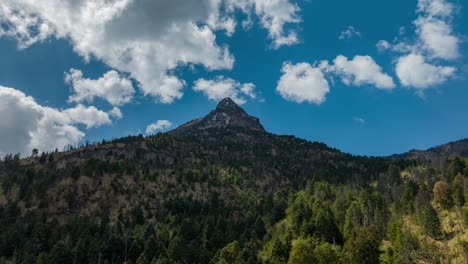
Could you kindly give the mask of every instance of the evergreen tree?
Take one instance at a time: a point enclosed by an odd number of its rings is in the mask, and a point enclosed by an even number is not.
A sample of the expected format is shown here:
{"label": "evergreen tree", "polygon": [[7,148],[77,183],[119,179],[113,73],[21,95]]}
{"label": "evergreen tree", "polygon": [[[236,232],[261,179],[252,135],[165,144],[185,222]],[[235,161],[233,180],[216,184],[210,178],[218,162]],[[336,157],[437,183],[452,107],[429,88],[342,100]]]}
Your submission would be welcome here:
{"label": "evergreen tree", "polygon": [[238,242],[236,241],[230,243],[223,248],[218,251],[215,256],[210,262],[210,264],[239,264],[243,263],[242,258],[242,254],[241,249]]}
{"label": "evergreen tree", "polygon": [[147,239],[143,253],[147,261],[148,260],[152,260],[153,258],[157,258],[161,255],[162,251],[161,245],[158,242],[154,236],[155,235],[152,235]]}
{"label": "evergreen tree", "polygon": [[332,243],[342,243],[342,237],[340,232],[338,228],[335,223],[334,217],[329,205],[324,202],[319,201],[315,203],[313,211],[315,215],[314,222],[314,226],[315,234],[319,239],[323,239],[327,242]]}
{"label": "evergreen tree", "polygon": [[144,254],[141,254],[138,258],[135,263],[138,264],[149,264],[149,263]]}
{"label": "evergreen tree", "polygon": [[460,208],[461,207],[463,206],[465,202],[464,191],[464,177],[460,174],[458,174],[454,179],[452,186],[453,194],[452,194],[455,205]]}
{"label": "evergreen tree", "polygon": [[128,252],[128,259],[133,260],[131,261],[136,261],[141,254],[143,250],[139,243],[135,240],[130,244],[130,246]]}
{"label": "evergreen tree", "polygon": [[300,238],[293,241],[292,240],[292,244],[291,255],[290,253],[288,264],[302,264],[317,263],[317,259],[315,258],[314,251],[316,244],[316,242],[311,238]]}
{"label": "evergreen tree", "polygon": [[332,245],[326,242],[323,242],[316,246],[313,252],[314,257],[315,255],[316,263],[319,264],[336,264],[340,263],[340,247],[335,245]]}
{"label": "evergreen tree", "polygon": [[380,259],[382,263],[387,264],[406,264],[417,263],[418,257],[419,242],[417,237],[412,234],[411,230],[405,227],[402,220],[393,220],[389,222],[388,229],[389,237],[391,244],[381,256]]}
{"label": "evergreen tree", "polygon": [[380,249],[379,251],[380,241],[381,241],[378,235],[378,229],[374,226],[370,226],[366,227],[357,227],[353,229],[349,236],[344,245],[344,260],[351,264],[372,264],[379,263]]}
{"label": "evergreen tree", "polygon": [[68,244],[64,241],[59,241],[52,249],[49,255],[48,261],[49,263],[66,264],[74,263],[74,259],[73,254]]}
{"label": "evergreen tree", "polygon": [[354,201],[347,210],[346,212],[345,219],[344,232],[343,230],[344,236],[345,240],[346,239],[351,236],[352,231],[356,228],[354,227],[360,227],[362,224],[362,211],[357,201]]}
{"label": "evergreen tree", "polygon": [[426,234],[436,238],[440,236],[441,234],[441,227],[439,218],[436,211],[434,209],[431,205],[427,205],[424,209],[421,216],[421,225],[423,229]]}
{"label": "evergreen tree", "polygon": [[43,252],[39,254],[36,261],[36,264],[46,264],[50,263],[48,261],[48,254],[44,252]]}

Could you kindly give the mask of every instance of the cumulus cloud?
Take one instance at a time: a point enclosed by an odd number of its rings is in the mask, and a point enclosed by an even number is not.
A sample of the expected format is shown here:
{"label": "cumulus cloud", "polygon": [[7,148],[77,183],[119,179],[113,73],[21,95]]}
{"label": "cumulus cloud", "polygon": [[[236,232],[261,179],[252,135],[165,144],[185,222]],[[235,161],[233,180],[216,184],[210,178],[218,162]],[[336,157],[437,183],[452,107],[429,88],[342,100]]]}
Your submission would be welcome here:
{"label": "cumulus cloud", "polygon": [[282,75],[277,85],[276,89],[282,97],[289,101],[298,103],[309,102],[307,103],[321,104],[326,101],[326,96],[330,90],[328,82],[325,78],[324,74],[320,68],[317,68],[307,63],[297,63],[299,64],[284,63],[282,69],[281,68]]}
{"label": "cumulus cloud", "polygon": [[435,66],[426,62],[423,56],[415,54],[410,54],[399,58],[396,67],[396,73],[402,85],[406,87],[413,87],[421,90],[443,83],[455,74],[456,70],[454,67]]}
{"label": "cumulus cloud", "polygon": [[74,94],[69,97],[69,101],[80,103],[85,101],[89,102],[93,102],[94,98],[97,97],[104,99],[113,105],[122,105],[131,102],[135,92],[132,83],[129,79],[120,76],[119,73],[113,70],[107,72],[103,76],[96,80],[85,78],[84,79],[83,74],[80,70],[74,69],[70,69],[70,72],[65,74],[65,80],[72,88]]}
{"label": "cumulus cloud", "polygon": [[380,51],[389,50],[396,53],[399,53],[399,57],[396,61],[396,72],[401,84],[406,87],[414,88],[420,91],[427,88],[442,84],[455,74],[456,68],[442,65],[442,61],[451,61],[460,58],[460,38],[454,31],[452,22],[454,18],[456,9],[455,5],[445,0],[419,0],[417,6],[416,12],[418,16],[414,22],[416,38],[413,42],[397,39],[393,43],[383,40],[379,41],[377,46]]}
{"label": "cumulus cloud", "polygon": [[419,0],[416,11],[418,16],[413,23],[415,27],[416,40],[412,43],[405,40],[395,39],[394,44],[384,40],[380,40],[377,44],[378,49],[383,50],[389,50],[402,53],[416,53],[421,54],[430,59],[438,59],[451,60],[459,58],[460,55],[459,46],[461,42],[460,37],[454,32],[452,22],[454,18],[455,9],[455,5],[445,0]]}
{"label": "cumulus cloud", "polygon": [[422,47],[428,54],[431,58],[440,58],[448,60],[459,58],[459,45],[460,41],[458,37],[454,34],[451,22],[453,18],[455,7],[453,4],[444,0],[419,0],[417,10],[419,16],[414,23],[416,26],[416,32],[419,36]]}
{"label": "cumulus cloud", "polygon": [[357,31],[353,26],[349,26],[348,28],[340,33],[339,39],[341,40],[350,39],[354,37],[361,37],[361,32]]}
{"label": "cumulus cloud", "polygon": [[102,111],[97,109],[96,107],[92,106],[87,107],[81,104],[79,104],[72,108],[65,109],[60,111],[64,118],[62,119],[71,124],[76,124],[80,123],[86,125],[87,129],[98,127],[107,124],[111,123],[108,113]]}
{"label": "cumulus cloud", "polygon": [[227,9],[232,11],[236,9],[240,10],[249,16],[242,24],[244,28],[249,28],[252,23],[251,14],[255,14],[259,18],[261,26],[267,29],[269,38],[273,40],[272,47],[276,49],[282,46],[289,46],[298,43],[299,41],[296,30],[285,30],[285,26],[289,24],[296,24],[302,21],[299,15],[300,9],[298,5],[288,0],[276,0],[272,1],[256,0],[227,0],[225,3]]}
{"label": "cumulus cloud", "polygon": [[168,129],[172,127],[174,125],[168,120],[157,120],[157,121],[147,126],[146,130],[146,134],[149,135],[149,134],[153,134],[158,131],[163,131]]}
{"label": "cumulus cloud", "polygon": [[382,68],[376,63],[372,57],[368,56],[364,56],[356,55],[352,60],[348,60],[346,56],[338,55],[334,61],[334,65],[330,66],[329,70],[339,76],[343,82],[347,85],[361,86],[366,84],[374,86],[381,89],[393,89],[395,86],[392,77],[382,72]]}
{"label": "cumulus cloud", "polygon": [[37,42],[51,37],[67,39],[71,42],[74,50],[86,60],[97,59],[120,72],[128,73],[131,78],[135,79],[144,94],[155,97],[161,103],[170,103],[182,97],[186,82],[175,75],[174,70],[180,66],[195,64],[204,66],[208,70],[233,69],[234,59],[227,47],[216,42],[215,31],[224,30],[228,35],[234,32],[236,24],[236,11],[244,12],[248,17],[255,16],[266,30],[274,48],[298,43],[297,32],[287,25],[300,23],[299,7],[289,0],[264,1],[260,0],[185,0],[162,1],[144,0],[139,1],[123,0],[110,1],[106,0],[51,0],[47,1],[25,0],[3,0],[0,4],[0,35],[17,39],[20,47],[25,48]]}
{"label": "cumulus cloud", "polygon": [[229,97],[237,103],[241,105],[246,103],[246,98],[256,99],[256,95],[254,91],[255,89],[255,85],[251,83],[241,83],[230,78],[220,76],[213,80],[200,79],[194,82],[193,90],[196,91],[203,92],[209,99],[214,101],[218,101],[224,98]]}
{"label": "cumulus cloud", "polygon": [[123,115],[121,111],[118,107],[114,107],[110,112],[109,110],[109,115],[117,119],[122,119],[123,117]]}
{"label": "cumulus cloud", "polygon": [[106,124],[110,124],[111,120],[108,113],[104,112],[93,107],[86,107],[82,105],[78,105],[72,108],[61,110],[39,105],[32,97],[28,96],[17,89],[0,86],[0,115],[3,119],[0,123],[0,156],[10,153],[20,153],[24,155],[28,155],[33,148],[37,148],[41,151],[47,151],[57,148],[61,149],[68,144],[78,144],[86,134],[76,126],[81,124],[88,128],[97,127]]}
{"label": "cumulus cloud", "polygon": [[356,55],[352,60],[348,60],[345,56],[340,55],[335,58],[332,64],[327,60],[316,62],[312,65],[308,63],[304,63],[292,64],[288,62],[284,63],[282,69],[282,73],[276,89],[282,97],[289,101],[300,103],[306,102],[318,104],[325,102],[326,96],[330,90],[329,84],[327,78],[334,80],[334,77],[338,77],[345,85],[352,86],[372,85],[380,89],[389,90],[395,87],[392,77],[382,72],[382,68],[369,56]]}

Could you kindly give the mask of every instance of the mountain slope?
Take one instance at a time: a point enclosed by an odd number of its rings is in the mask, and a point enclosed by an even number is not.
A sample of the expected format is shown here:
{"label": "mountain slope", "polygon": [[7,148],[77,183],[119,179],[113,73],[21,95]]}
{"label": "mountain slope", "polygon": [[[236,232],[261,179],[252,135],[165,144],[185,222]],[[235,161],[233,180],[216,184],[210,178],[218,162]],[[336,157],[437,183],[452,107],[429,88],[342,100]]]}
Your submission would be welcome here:
{"label": "mountain slope", "polygon": [[[380,243],[401,235],[388,235],[386,228],[392,218],[392,210],[401,215],[406,209],[400,207],[414,208],[417,191],[424,200],[436,177],[432,169],[420,174],[430,178],[419,179],[415,175],[410,186],[399,172],[420,164],[414,161],[384,159],[353,156],[331,148],[322,143],[308,141],[289,136],[274,135],[265,131],[257,118],[250,116],[230,99],[224,99],[207,116],[190,122],[172,131],[148,136],[132,136],[61,152],[45,153],[41,156],[22,159],[9,156],[0,163],[0,263],[264,263],[287,263],[301,253],[313,252],[314,263],[378,263]],[[449,166],[451,173],[464,173],[466,165]],[[370,255],[364,261],[356,257]],[[441,170],[441,175],[452,175]],[[297,244],[306,247],[297,249]]]}
{"label": "mountain slope", "polygon": [[427,150],[412,150],[408,152],[401,154],[396,154],[391,156],[390,158],[399,159],[405,159],[414,160],[418,159],[421,160],[432,160],[450,157],[459,157],[468,158],[468,139],[462,139],[464,140],[459,140],[442,145],[431,148]]}

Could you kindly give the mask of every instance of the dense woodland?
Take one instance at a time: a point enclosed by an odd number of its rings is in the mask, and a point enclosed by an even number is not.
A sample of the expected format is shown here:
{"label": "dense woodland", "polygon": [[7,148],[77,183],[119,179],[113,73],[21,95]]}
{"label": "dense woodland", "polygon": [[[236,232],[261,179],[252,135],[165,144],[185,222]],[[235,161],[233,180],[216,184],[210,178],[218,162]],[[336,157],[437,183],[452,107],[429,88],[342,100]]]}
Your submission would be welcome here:
{"label": "dense woodland", "polygon": [[318,143],[241,128],[224,129],[212,129],[180,136],[162,133],[147,137],[135,136],[70,149],[65,152],[39,153],[35,151],[27,158],[9,154],[1,161],[0,169],[0,263],[275,263],[468,263],[468,206],[464,205],[468,197],[468,160],[460,158],[444,158],[430,161],[400,160],[352,156]]}

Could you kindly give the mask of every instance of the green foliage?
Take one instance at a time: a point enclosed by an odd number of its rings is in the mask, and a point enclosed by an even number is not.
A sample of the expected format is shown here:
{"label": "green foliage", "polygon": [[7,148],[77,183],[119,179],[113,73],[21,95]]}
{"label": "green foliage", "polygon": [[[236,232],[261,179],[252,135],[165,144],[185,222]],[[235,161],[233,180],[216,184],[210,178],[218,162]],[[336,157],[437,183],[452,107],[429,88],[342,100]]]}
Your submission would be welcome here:
{"label": "green foliage", "polygon": [[439,218],[437,213],[431,205],[429,204],[423,209],[420,221],[421,222],[421,226],[426,234],[436,238],[440,236],[441,234],[441,227]]}
{"label": "green foliage", "polygon": [[285,263],[288,261],[291,248],[292,234],[288,226],[288,222],[283,221],[277,224],[276,224],[272,232],[271,237],[265,245],[263,249],[260,253],[260,258],[265,262],[274,264]]}
{"label": "green foliage", "polygon": [[36,264],[46,264],[50,263],[48,261],[48,254],[44,252],[43,252],[39,254],[36,261]]}
{"label": "green foliage", "polygon": [[134,240],[130,245],[128,252],[128,258],[131,260],[136,261],[139,257],[143,251],[142,247],[140,246],[138,242]]}
{"label": "green foliage", "polygon": [[465,201],[464,193],[465,191],[464,189],[465,181],[464,177],[460,174],[458,174],[454,179],[452,185],[452,194],[453,200],[455,204],[457,207],[461,207],[464,205]]}
{"label": "green foliage", "polygon": [[163,248],[153,235],[151,235],[147,240],[145,246],[143,253],[143,254],[147,261],[148,260],[153,260],[154,258],[158,258],[163,252]]}
{"label": "green foliage", "polygon": [[303,239],[305,238],[301,238],[293,241],[292,242],[292,247],[290,256],[288,262],[288,264],[299,264],[318,263],[314,253],[314,250],[316,246],[316,242],[311,238]]}
{"label": "green foliage", "polygon": [[402,220],[394,220],[389,222],[388,227],[389,237],[391,244],[382,254],[380,258],[381,263],[390,264],[404,264],[417,263],[418,257],[419,242],[418,239],[408,228],[404,227]]}
{"label": "green foliage", "polygon": [[461,208],[462,219],[465,226],[468,226],[468,207],[466,206],[465,206]]}
{"label": "green foliage", "polygon": [[370,226],[366,227],[356,227],[350,232],[349,237],[346,241],[344,245],[344,250],[343,261],[353,264],[371,264],[378,263],[379,261],[380,252],[379,248],[381,239],[378,234],[378,229],[374,226]]}
{"label": "green foliage", "polygon": [[419,187],[414,181],[410,180],[405,182],[404,187],[404,191],[402,199],[402,202],[405,210],[409,213],[413,213],[415,209],[414,204],[415,198],[418,192]]}
{"label": "green foliage", "polygon": [[[443,241],[438,214],[439,206],[431,207],[432,198],[445,209],[441,213],[459,213],[468,220],[468,214],[464,204],[466,162],[455,159],[446,159],[441,162],[397,161],[381,158],[356,157],[342,153],[319,143],[238,128],[220,129],[210,128],[196,133],[178,136],[164,133],[148,136],[128,137],[76,148],[66,153],[47,153],[25,162],[15,155],[7,155],[0,165],[0,259],[7,263],[245,263],[251,264],[266,263],[379,263],[413,263],[420,261],[424,248],[402,220],[417,224],[428,235]],[[439,180],[450,184],[434,184]]]}
{"label": "green foliage", "polygon": [[241,249],[238,242],[236,241],[230,243],[223,248],[218,251],[214,257],[210,262],[210,264],[239,264],[243,263],[242,258],[242,254]]}
{"label": "green foliage", "polygon": [[340,247],[335,245],[330,244],[325,242],[323,242],[318,245],[314,249],[313,253],[317,262],[315,263],[320,264],[335,264],[340,263]]}
{"label": "green foliage", "polygon": [[71,248],[70,247],[65,241],[59,241],[52,249],[49,255],[48,261],[49,263],[66,264],[72,263],[74,259],[74,255]]}
{"label": "green foliage", "polygon": [[344,228],[344,235],[345,239],[347,239],[352,236],[352,234],[355,228],[361,226],[363,223],[363,215],[360,207],[358,202],[354,200],[349,207],[346,212]]}

